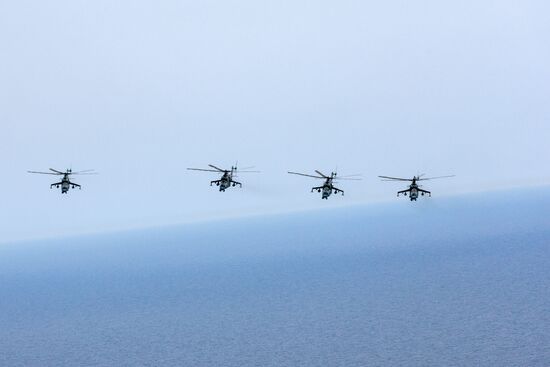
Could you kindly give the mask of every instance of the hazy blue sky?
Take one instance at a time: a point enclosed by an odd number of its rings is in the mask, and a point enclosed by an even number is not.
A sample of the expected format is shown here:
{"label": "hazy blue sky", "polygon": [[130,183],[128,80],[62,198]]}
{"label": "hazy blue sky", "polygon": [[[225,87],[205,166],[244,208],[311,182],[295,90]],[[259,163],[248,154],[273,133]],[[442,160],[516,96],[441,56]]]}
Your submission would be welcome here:
{"label": "hazy blue sky", "polygon": [[[438,195],[549,183],[550,175],[548,167],[550,128],[550,4],[546,1],[383,1],[66,1],[6,1],[0,3],[0,159],[3,174],[1,182],[0,241],[22,238],[145,226],[234,215],[392,200],[400,184],[378,182],[375,175],[458,174],[455,179],[431,183],[429,187]],[[330,170],[337,166],[344,173],[364,173],[365,181],[342,183],[347,195],[324,201],[308,191],[315,181],[286,175],[286,170]],[[237,159],[243,165],[256,165],[264,173],[242,177],[244,188],[220,193],[207,185],[215,176],[184,171],[186,167],[212,163],[228,167]],[[76,169],[95,168],[102,174],[75,179],[84,189],[65,196],[48,188],[54,177],[28,175],[25,171],[72,167]]]}

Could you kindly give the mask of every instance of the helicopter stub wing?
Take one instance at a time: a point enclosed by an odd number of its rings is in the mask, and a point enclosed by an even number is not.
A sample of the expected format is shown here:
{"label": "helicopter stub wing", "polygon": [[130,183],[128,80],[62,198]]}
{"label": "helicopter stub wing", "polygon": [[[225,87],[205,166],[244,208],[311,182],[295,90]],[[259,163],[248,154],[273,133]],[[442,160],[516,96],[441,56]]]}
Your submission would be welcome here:
{"label": "helicopter stub wing", "polygon": [[409,189],[402,190],[397,192],[397,196],[399,196],[401,194],[406,194],[406,193],[411,191],[410,187]]}

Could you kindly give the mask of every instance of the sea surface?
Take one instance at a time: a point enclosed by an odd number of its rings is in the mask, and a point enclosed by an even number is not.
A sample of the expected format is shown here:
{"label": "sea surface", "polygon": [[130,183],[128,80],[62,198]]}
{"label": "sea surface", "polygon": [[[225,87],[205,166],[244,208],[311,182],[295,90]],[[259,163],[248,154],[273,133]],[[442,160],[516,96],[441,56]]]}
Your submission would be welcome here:
{"label": "sea surface", "polygon": [[129,232],[0,245],[0,366],[501,366],[550,366],[550,189],[533,189],[498,193],[427,199],[414,203],[408,201],[270,216],[262,216]]}

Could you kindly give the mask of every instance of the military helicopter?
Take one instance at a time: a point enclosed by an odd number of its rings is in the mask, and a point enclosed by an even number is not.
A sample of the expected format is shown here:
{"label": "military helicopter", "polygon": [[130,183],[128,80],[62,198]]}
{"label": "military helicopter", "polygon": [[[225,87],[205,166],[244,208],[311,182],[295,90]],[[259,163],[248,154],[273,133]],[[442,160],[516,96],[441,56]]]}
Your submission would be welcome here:
{"label": "military helicopter", "polygon": [[69,176],[74,175],[90,175],[97,174],[93,169],[80,171],[78,172],[73,172],[72,169],[68,169],[64,172],[50,168],[48,169],[52,172],[27,171],[28,173],[39,174],[45,174],[52,175],[63,176],[60,182],[57,182],[50,185],[50,190],[54,186],[58,189],[61,185],[61,193],[64,194],[68,193],[69,189],[77,187],[81,190],[81,185],[75,183],[70,181]]}
{"label": "military helicopter", "polygon": [[340,193],[344,196],[344,191],[338,188],[333,185],[334,180],[362,180],[359,178],[354,178],[361,175],[359,174],[343,176],[337,176],[337,172],[331,172],[330,177],[324,174],[317,170],[314,171],[318,174],[317,175],[313,175],[289,171],[288,173],[291,174],[325,180],[324,184],[321,186],[311,188],[311,192],[317,191],[318,192],[322,192],[322,199],[328,200],[328,198],[332,193],[336,194]]}
{"label": "military helicopter", "polygon": [[246,170],[254,167],[247,167],[242,170],[238,170],[236,165],[232,166],[230,170],[225,170],[211,164],[207,165],[212,169],[190,168],[186,169],[189,170],[211,172],[221,173],[222,175],[219,180],[214,180],[210,182],[210,187],[214,184],[219,187],[219,192],[225,192],[226,188],[234,187],[237,185],[242,188],[242,183],[238,182],[233,179],[237,173],[259,173],[259,171],[250,171]]}
{"label": "military helicopter", "polygon": [[402,194],[406,197],[408,192],[409,194],[410,201],[416,201],[420,193],[423,197],[426,194],[431,197],[431,192],[420,188],[421,186],[416,183],[419,181],[423,181],[437,179],[454,177],[454,175],[442,176],[435,177],[423,178],[424,174],[421,175],[415,176],[411,179],[393,177],[385,176],[377,176],[383,179],[383,181],[404,181],[411,182],[408,189],[399,191],[397,193],[398,198]]}

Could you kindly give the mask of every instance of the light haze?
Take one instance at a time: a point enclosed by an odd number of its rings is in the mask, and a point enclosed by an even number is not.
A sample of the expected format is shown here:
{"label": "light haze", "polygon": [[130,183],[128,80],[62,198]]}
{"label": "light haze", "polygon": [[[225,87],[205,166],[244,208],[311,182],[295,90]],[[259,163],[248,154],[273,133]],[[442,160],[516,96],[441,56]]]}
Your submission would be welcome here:
{"label": "light haze", "polygon": [[[414,1],[67,1],[10,1],[0,2],[0,148],[2,207],[0,214],[0,241],[149,226],[243,215],[392,200],[401,185],[377,181],[378,174],[408,176],[425,172],[434,175],[456,174],[457,178],[429,184],[435,198],[445,195],[548,183],[550,95],[550,4],[546,1]],[[346,196],[323,201],[309,191],[316,181],[287,175],[286,170],[329,172],[337,167],[341,174],[364,173],[364,182],[342,182]],[[237,159],[241,166],[255,165],[263,174],[239,177],[244,187],[221,194],[207,184],[217,176],[184,171],[186,167],[215,164],[229,168]],[[49,188],[55,177],[27,175],[26,171],[50,168],[96,169],[102,174],[74,179],[84,187],[65,196]]]}

